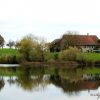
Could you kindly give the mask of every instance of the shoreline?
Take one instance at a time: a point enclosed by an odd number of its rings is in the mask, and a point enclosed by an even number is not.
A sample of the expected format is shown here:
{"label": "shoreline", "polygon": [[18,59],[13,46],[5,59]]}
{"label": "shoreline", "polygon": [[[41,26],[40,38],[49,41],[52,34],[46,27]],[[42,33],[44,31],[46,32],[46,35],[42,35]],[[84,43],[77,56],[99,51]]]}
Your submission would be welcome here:
{"label": "shoreline", "polygon": [[25,66],[45,66],[43,67],[48,66],[46,67],[51,66],[64,67],[62,66],[67,67],[73,67],[71,68],[80,67],[78,66],[83,67],[92,67],[92,66],[96,67],[100,67],[100,61],[93,61],[95,62],[91,61],[86,61],[88,62],[82,61],[53,61],[45,62],[47,61],[43,62],[37,61],[32,62],[27,61],[23,62],[14,64],[16,63],[9,63],[11,64],[7,63],[0,63],[0,66],[4,65],[5,66],[9,66],[7,65],[11,66],[9,65],[13,66],[17,66],[15,65],[20,66],[20,65]]}
{"label": "shoreline", "polygon": [[61,67],[74,68],[78,66],[79,64],[77,62],[73,61],[63,61],[57,62],[59,61],[49,62],[27,62],[27,61],[20,64],[23,66],[25,65],[26,66],[30,65],[28,66],[39,66],[43,67],[41,66],[46,67],[53,66],[57,67]]}
{"label": "shoreline", "polygon": [[30,62],[26,61],[26,62],[19,63],[22,65],[34,65],[39,66],[37,65],[50,66],[55,66],[59,67],[60,66],[64,66],[69,67],[67,66],[72,67],[76,67],[81,66],[84,67],[82,66],[86,67],[89,66],[87,67],[91,66],[98,67],[100,66],[100,61],[94,61],[96,62],[88,61],[87,62],[81,61],[82,62],[76,61],[60,61],[46,62]]}

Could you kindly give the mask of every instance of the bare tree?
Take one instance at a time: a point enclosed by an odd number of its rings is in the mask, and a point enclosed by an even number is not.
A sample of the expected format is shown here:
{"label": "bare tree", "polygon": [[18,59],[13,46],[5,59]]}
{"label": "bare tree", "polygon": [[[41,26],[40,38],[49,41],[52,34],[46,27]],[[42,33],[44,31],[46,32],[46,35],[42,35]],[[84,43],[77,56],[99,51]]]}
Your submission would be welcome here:
{"label": "bare tree", "polygon": [[67,48],[71,46],[75,46],[79,44],[80,40],[79,42],[79,37],[78,32],[74,31],[76,32],[72,31],[68,31],[62,36],[60,44],[60,49],[62,50]]}
{"label": "bare tree", "polygon": [[79,32],[75,31],[68,31],[59,39],[57,39],[52,42],[51,41],[50,47],[50,51],[53,52],[55,51],[58,52],[62,50],[66,49],[71,46],[75,46],[79,44],[80,42],[78,33],[79,35]]}

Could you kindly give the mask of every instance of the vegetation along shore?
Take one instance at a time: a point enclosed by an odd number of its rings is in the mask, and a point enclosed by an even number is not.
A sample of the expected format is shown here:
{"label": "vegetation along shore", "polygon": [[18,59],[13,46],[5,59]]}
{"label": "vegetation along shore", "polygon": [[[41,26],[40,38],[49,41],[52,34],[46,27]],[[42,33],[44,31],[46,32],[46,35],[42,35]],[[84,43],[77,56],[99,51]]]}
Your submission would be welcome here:
{"label": "vegetation along shore", "polygon": [[[21,40],[17,41],[16,42],[11,40],[5,45],[9,47],[10,48],[4,48],[5,42],[4,38],[1,35],[0,47],[1,45],[0,54],[0,63],[3,64],[14,64],[18,63],[35,64],[40,64],[38,63],[45,64],[64,64],[68,65],[72,64],[79,65],[100,65],[100,52],[99,54],[100,41],[96,36],[86,35],[77,35],[73,33],[75,32],[67,32],[67,33],[63,35],[61,39],[57,39],[49,43],[47,42],[43,39],[36,37],[31,34],[28,35],[22,38]],[[93,39],[92,42],[89,40],[87,39],[89,38]],[[81,37],[85,39],[85,42],[84,40],[80,40]],[[91,43],[91,45],[89,44]]]}

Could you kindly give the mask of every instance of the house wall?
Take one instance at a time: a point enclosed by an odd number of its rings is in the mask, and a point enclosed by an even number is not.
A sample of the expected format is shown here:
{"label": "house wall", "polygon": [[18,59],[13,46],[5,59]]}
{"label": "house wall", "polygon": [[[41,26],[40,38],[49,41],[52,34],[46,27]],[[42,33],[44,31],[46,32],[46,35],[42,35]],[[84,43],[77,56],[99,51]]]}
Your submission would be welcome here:
{"label": "house wall", "polygon": [[86,53],[87,52],[93,52],[94,46],[81,46],[81,48],[82,52]]}

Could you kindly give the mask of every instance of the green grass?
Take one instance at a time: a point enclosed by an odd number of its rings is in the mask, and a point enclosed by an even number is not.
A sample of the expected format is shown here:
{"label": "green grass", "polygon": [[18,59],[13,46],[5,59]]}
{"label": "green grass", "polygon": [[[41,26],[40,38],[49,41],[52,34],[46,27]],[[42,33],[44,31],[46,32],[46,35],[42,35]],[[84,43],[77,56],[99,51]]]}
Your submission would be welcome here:
{"label": "green grass", "polygon": [[0,55],[16,55],[17,54],[17,50],[16,49],[4,48],[2,49],[0,49]]}
{"label": "green grass", "polygon": [[100,61],[100,53],[83,53],[83,54],[85,57],[87,61]]}
{"label": "green grass", "polygon": [[[100,53],[83,53],[84,57],[85,57],[86,61],[100,61]],[[18,53],[16,49],[4,48],[2,49],[1,47],[0,52],[0,56],[5,55],[17,55]],[[51,58],[55,59],[56,61],[58,58],[58,54],[60,53],[56,52],[53,52],[55,53],[51,53]]]}
{"label": "green grass", "polygon": [[[85,61],[100,61],[100,53],[83,53],[84,58],[85,56]],[[59,53],[57,52],[53,52],[55,53],[51,53],[51,56],[53,59],[57,59],[57,55],[59,55]]]}

